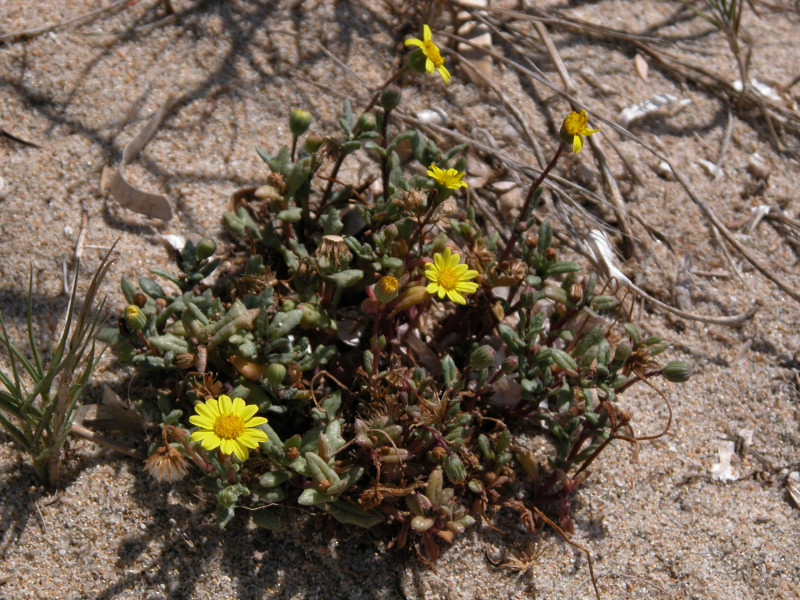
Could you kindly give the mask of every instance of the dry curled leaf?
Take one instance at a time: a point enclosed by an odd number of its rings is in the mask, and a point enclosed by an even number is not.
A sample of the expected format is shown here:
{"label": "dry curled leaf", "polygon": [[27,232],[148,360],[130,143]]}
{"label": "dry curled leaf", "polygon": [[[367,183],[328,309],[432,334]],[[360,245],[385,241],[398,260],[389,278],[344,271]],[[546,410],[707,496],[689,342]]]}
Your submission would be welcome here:
{"label": "dry curled leaf", "polygon": [[125,180],[123,173],[125,166],[134,160],[138,154],[155,134],[175,100],[169,96],[141,131],[126,145],[120,162],[109,183],[109,191],[119,204],[141,214],[167,221],[172,218],[171,208],[166,197],[162,195],[149,193],[132,186]]}

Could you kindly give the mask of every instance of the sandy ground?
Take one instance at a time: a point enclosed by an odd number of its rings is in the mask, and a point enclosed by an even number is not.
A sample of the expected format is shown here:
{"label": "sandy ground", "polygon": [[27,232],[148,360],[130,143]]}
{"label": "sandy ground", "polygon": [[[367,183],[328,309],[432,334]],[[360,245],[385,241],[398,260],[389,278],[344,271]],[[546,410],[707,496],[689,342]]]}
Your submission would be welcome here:
{"label": "sandy ground", "polygon": [[[293,106],[307,107],[330,132],[343,92],[363,106],[369,94],[356,76],[375,86],[388,74],[406,36],[418,36],[420,21],[405,24],[378,2],[172,1],[178,15],[166,18],[161,1],[141,0],[126,9],[83,26],[0,46],[0,127],[39,146],[34,148],[0,137],[1,219],[0,304],[13,336],[22,332],[28,268],[34,265],[36,321],[41,341],[52,338],[64,310],[62,264],[70,264],[86,212],[88,220],[81,272],[87,279],[103,250],[119,237],[119,257],[105,286],[112,308],[121,309],[118,281],[170,263],[161,235],[221,234],[220,214],[232,190],[263,181],[267,169],[253,151],[259,146],[273,152],[289,139],[285,118]],[[614,152],[608,152],[639,242],[640,256],[624,269],[649,291],[668,301],[676,270],[687,254],[693,259],[692,311],[707,314],[734,314],[759,301],[757,316],[738,329],[672,319],[642,309],[637,318],[650,330],[677,342],[668,357],[693,359],[698,372],[688,385],[664,387],[675,411],[671,435],[637,449],[619,445],[605,454],[574,501],[577,541],[591,550],[603,598],[790,599],[800,597],[800,562],[797,547],[800,512],[790,502],[783,481],[800,460],[800,401],[797,388],[800,311],[797,303],[746,265],[741,280],[733,275],[705,220],[678,185],[657,173],[658,159],[604,127],[603,135],[621,147],[642,179],[634,185]],[[254,529],[238,519],[219,532],[209,503],[190,485],[160,486],[146,476],[140,463],[76,438],[69,444],[67,478],[56,494],[38,486],[22,454],[0,435],[0,598],[202,599],[593,598],[586,557],[548,531],[538,539],[540,556],[524,573],[494,567],[486,557],[502,561],[510,541],[487,527],[473,529],[443,555],[436,572],[402,561],[369,533],[348,533],[300,512],[292,528],[275,534]],[[794,289],[798,289],[797,255],[773,225],[763,220],[751,233],[738,224],[758,205],[773,205],[798,218],[800,165],[788,155],[774,152],[764,122],[755,115],[733,115],[723,175],[715,180],[697,162],[715,159],[728,123],[728,106],[717,94],[677,80],[651,60],[647,82],[636,73],[631,45],[600,42],[555,28],[552,35],[571,73],[591,67],[595,86],[575,76],[576,88],[592,114],[613,116],[630,104],[664,92],[690,101],[683,111],[657,114],[630,128],[647,143],[659,145],[742,242]],[[723,37],[670,1],[539,3],[612,28],[669,37],[676,51],[736,80],[736,69]],[[434,106],[448,114],[450,128],[485,141],[488,131],[499,151],[534,164],[518,125],[498,97],[469,83],[454,60],[454,80],[446,89],[435,76],[404,84],[409,113]],[[101,174],[170,94],[180,98],[160,130],[127,172],[133,184],[169,197],[176,217],[167,224],[130,212],[100,191]],[[760,16],[745,8],[744,25],[753,42],[752,71],[758,79],[772,86],[794,78],[800,59],[798,12],[776,12],[758,1]],[[567,103],[508,69],[494,65],[494,78],[548,150],[555,146],[544,117],[568,111]],[[0,3],[0,33],[66,20],[98,7],[97,1]],[[660,431],[667,411],[657,396],[643,388],[625,394],[622,402],[641,433]],[[734,440],[741,429],[753,429],[752,452],[734,456],[735,481],[721,482],[710,477],[720,441]],[[558,168],[601,194],[602,181],[588,151]],[[125,398],[132,373],[108,359],[88,397],[97,399],[100,385],[108,382]],[[768,184],[754,194],[747,162],[757,152],[771,167]],[[542,47],[529,56],[555,83],[559,81]],[[521,529],[503,524],[513,539],[526,544]],[[451,31],[447,12],[435,23]]]}

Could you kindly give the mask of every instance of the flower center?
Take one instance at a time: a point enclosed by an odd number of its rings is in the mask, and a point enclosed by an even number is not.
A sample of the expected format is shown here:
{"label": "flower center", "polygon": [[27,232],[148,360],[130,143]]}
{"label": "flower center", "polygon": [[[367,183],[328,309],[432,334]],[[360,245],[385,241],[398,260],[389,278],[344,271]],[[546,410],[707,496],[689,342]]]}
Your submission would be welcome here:
{"label": "flower center", "polygon": [[399,286],[397,279],[391,276],[385,276],[379,282],[383,290],[388,293],[392,293],[396,292]]}
{"label": "flower center", "polygon": [[568,115],[564,123],[564,128],[569,135],[581,135],[589,119],[578,113],[573,113]]}
{"label": "flower center", "polygon": [[459,282],[460,278],[456,271],[450,268],[446,268],[439,271],[437,275],[437,283],[443,288],[448,291],[454,290]]}
{"label": "flower center", "polygon": [[444,64],[444,60],[439,51],[438,46],[434,43],[430,41],[423,42],[426,56],[434,63],[434,66],[438,68]]}
{"label": "flower center", "polygon": [[214,433],[221,439],[227,439],[229,440],[236,439],[244,432],[245,428],[244,422],[239,416],[232,414],[221,414],[216,419],[214,425]]}

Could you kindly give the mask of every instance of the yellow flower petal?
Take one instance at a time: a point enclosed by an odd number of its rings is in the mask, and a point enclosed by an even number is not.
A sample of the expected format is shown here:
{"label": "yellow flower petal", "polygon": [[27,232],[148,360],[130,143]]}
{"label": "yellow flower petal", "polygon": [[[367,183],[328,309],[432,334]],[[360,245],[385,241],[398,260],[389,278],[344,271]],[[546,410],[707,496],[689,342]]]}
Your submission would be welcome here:
{"label": "yellow flower petal", "polygon": [[213,429],[215,419],[213,419],[203,415],[194,415],[189,417],[189,422],[194,425],[206,429]]}
{"label": "yellow flower petal", "polygon": [[[200,403],[195,406],[196,412],[201,416],[206,417],[213,421],[218,415],[218,411],[214,410],[211,405],[207,402],[208,403]],[[216,409],[216,402],[214,406]]]}
{"label": "yellow flower petal", "polygon": [[431,41],[432,37],[432,33],[430,28],[427,24],[423,24],[423,37],[424,41]]}
{"label": "yellow flower petal", "polygon": [[439,288],[438,284],[434,280],[433,282],[428,284],[426,287],[426,292],[430,294],[435,294]]}
{"label": "yellow flower petal", "polygon": [[218,400],[219,402],[219,410],[221,414],[231,414],[233,406],[230,397],[225,395],[221,395]]}
{"label": "yellow flower petal", "polygon": [[[244,422],[245,428],[253,428],[268,422],[268,419],[261,417],[253,417]],[[266,440],[266,433],[260,430],[254,430],[265,436]]]}
{"label": "yellow flower petal", "polygon": [[582,146],[582,137],[579,135],[574,135],[573,140],[573,153],[577,153],[581,150]]}
{"label": "yellow flower petal", "polygon": [[247,447],[243,445],[240,441],[236,440],[237,441],[231,441],[233,446],[232,451],[235,455],[240,461],[245,461],[249,456],[249,451]]}
{"label": "yellow flower petal", "polygon": [[466,300],[460,293],[455,290],[451,290],[447,292],[448,298],[452,301],[462,305],[466,305]]}
{"label": "yellow flower petal", "polygon": [[422,48],[424,48],[424,42],[421,40],[415,38],[405,39],[404,44],[408,46],[414,46]]}

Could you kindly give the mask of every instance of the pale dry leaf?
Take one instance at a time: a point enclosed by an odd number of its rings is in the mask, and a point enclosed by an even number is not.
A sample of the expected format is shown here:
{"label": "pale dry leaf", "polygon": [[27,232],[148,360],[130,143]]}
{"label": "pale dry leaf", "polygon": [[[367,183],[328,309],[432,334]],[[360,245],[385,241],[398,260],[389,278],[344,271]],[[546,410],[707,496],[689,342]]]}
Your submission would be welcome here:
{"label": "pale dry leaf", "polygon": [[172,210],[166,197],[162,195],[149,193],[134,187],[125,180],[123,173],[125,166],[132,162],[157,131],[170,108],[174,102],[174,98],[169,97],[160,107],[146,125],[126,146],[121,160],[109,183],[109,191],[116,201],[123,206],[141,214],[166,221],[172,219]]}
{"label": "pale dry leaf", "polygon": [[800,474],[794,470],[788,476],[786,480],[786,485],[788,493],[796,508],[800,509]]}
{"label": "pale dry leaf", "polygon": [[646,82],[648,79],[648,65],[646,61],[642,55],[637,53],[634,58],[634,66],[636,71],[642,80]]}
{"label": "pale dry leaf", "polygon": [[631,282],[627,276],[622,273],[615,263],[615,258],[613,250],[607,237],[604,231],[600,230],[592,230],[589,234],[587,242],[589,251],[599,269],[610,279],[615,279],[619,285],[631,286]]}
{"label": "pale dry leaf", "polygon": [[737,476],[734,472],[731,463],[731,459],[734,453],[735,445],[733,441],[721,441],[718,446],[718,450],[719,462],[712,465],[710,472],[713,479],[720,481],[728,481],[735,480]]}
{"label": "pale dry leaf", "polygon": [[691,103],[691,99],[680,99],[670,94],[658,94],[647,99],[636,103],[622,110],[618,116],[618,121],[623,127],[627,127],[632,123],[645,117],[652,116],[664,112],[668,113],[677,111]]}

